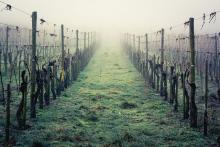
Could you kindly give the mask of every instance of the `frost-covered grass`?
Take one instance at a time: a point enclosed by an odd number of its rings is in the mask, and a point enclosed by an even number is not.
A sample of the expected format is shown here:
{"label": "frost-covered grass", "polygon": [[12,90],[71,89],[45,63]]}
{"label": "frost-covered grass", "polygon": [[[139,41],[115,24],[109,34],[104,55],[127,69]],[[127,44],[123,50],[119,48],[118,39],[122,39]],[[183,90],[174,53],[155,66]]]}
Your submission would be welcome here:
{"label": "frost-covered grass", "polygon": [[215,138],[212,139],[203,137],[202,133],[188,127],[187,123],[180,120],[179,114],[173,113],[171,108],[168,103],[163,101],[157,94],[145,84],[143,79],[129,62],[126,56],[121,53],[117,50],[108,50],[102,49],[97,52],[85,70],[80,75],[77,81],[70,87],[55,101],[48,107],[42,110],[38,110],[37,119],[33,122],[29,122],[32,126],[30,130],[20,131],[14,134],[18,146],[31,146],[33,142],[38,142],[48,146],[101,146],[105,147],[116,146],[134,146],[132,147],[143,146],[207,146],[214,143]]}

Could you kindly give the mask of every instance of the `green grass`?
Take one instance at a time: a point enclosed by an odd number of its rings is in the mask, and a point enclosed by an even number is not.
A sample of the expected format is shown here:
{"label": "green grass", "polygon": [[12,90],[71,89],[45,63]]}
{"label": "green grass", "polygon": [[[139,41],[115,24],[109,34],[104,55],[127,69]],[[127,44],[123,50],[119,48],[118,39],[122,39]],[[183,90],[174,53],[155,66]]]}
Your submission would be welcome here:
{"label": "green grass", "polygon": [[32,126],[30,130],[20,131],[14,131],[13,134],[16,139],[17,146],[31,146],[33,142],[40,142],[46,146],[101,146],[105,147],[116,146],[129,146],[133,147],[152,146],[208,146],[213,143],[215,139],[203,137],[202,133],[188,127],[187,123],[181,121],[177,114],[173,113],[172,109],[168,103],[163,101],[157,94],[144,83],[144,80],[130,63],[125,55],[117,50],[106,50],[102,49],[97,51],[95,55],[85,70],[80,75],[77,81],[65,91],[66,92],[49,106],[42,110],[38,110],[37,116],[37,120],[27,122]]}

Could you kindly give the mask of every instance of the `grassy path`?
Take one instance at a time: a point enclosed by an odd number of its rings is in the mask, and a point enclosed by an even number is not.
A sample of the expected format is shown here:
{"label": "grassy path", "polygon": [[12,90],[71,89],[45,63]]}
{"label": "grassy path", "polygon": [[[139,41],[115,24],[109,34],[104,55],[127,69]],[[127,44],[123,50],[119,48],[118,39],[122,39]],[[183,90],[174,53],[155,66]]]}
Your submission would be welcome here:
{"label": "grassy path", "polygon": [[98,50],[88,66],[75,83],[59,98],[51,105],[47,108],[38,112],[38,118],[31,129],[22,132],[17,138],[17,145],[23,146],[28,145],[28,146],[37,141],[49,146],[101,146],[105,147],[116,146],[131,146],[135,147],[142,146],[206,146],[211,143],[209,139],[203,137],[201,133],[192,130],[183,123],[173,114],[169,105],[165,102],[151,90],[144,85],[144,81],[134,68],[128,61],[127,57],[116,50],[107,51],[109,50]]}

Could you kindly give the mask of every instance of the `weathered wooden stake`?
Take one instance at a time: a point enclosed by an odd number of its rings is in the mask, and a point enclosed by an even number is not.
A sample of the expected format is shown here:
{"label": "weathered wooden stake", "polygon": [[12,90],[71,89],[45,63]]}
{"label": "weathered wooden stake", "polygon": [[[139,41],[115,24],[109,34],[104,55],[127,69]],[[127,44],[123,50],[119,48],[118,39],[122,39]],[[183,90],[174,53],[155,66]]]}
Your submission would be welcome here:
{"label": "weathered wooden stake", "polygon": [[[161,29],[161,63],[160,61],[161,67],[161,78],[162,76],[162,75],[164,71],[163,69],[164,67],[163,68],[164,62],[164,29]],[[164,90],[162,77],[160,80],[160,96],[161,94],[161,97]]]}
{"label": "weathered wooden stake", "polygon": [[7,94],[6,109],[6,119],[5,134],[6,132],[5,141],[7,143],[9,143],[10,137],[10,105],[11,91],[10,84],[8,84],[7,87]]}
{"label": "weathered wooden stake", "polygon": [[79,30],[76,30],[76,51],[78,54],[79,50]]}
{"label": "weathered wooden stake", "polygon": [[149,77],[148,63],[148,34],[145,34],[146,44],[146,54],[144,55],[146,55],[145,59],[146,57],[145,62],[146,67],[144,68],[146,68],[145,71],[146,76],[145,74],[145,79],[149,78],[148,75]]}
{"label": "weathered wooden stake", "polygon": [[0,42],[0,72],[2,72],[2,56],[3,48]]}
{"label": "weathered wooden stake", "polygon": [[61,81],[60,86],[60,90],[63,91],[64,89],[64,80],[66,75],[65,74],[65,54],[64,39],[64,26],[62,23],[61,28],[61,50],[62,50],[61,52],[62,56],[61,54],[62,61],[61,66],[61,70],[60,83]]}
{"label": "weathered wooden stake", "polygon": [[191,88],[190,95],[190,126],[194,128],[198,127],[197,126],[197,109],[195,101],[196,84],[195,83],[195,43],[194,26],[194,18],[190,18],[189,21],[189,29],[190,43],[191,61],[190,66],[191,64],[190,71],[190,84]]}
{"label": "weathered wooden stake", "polygon": [[2,75],[3,77],[2,73],[1,62],[2,58],[1,60],[2,55],[3,47],[2,48],[0,43],[0,81],[2,93],[0,96],[2,99],[4,106],[5,104],[5,100],[4,93],[4,89],[3,80]]}
{"label": "weathered wooden stake", "polygon": [[133,39],[132,48],[132,61],[134,65],[135,61],[135,49],[136,51],[135,47],[136,49],[135,42],[135,35],[133,35]]}
{"label": "weathered wooden stake", "polygon": [[6,43],[5,41],[6,45],[5,43],[6,46],[4,56],[4,60],[5,70],[5,74],[7,74],[8,70],[8,48],[9,34],[9,28],[7,25],[6,32]]}
{"label": "weathered wooden stake", "polygon": [[205,69],[205,105],[204,120],[204,135],[207,136],[208,132],[208,114],[207,110],[208,106],[207,107],[208,99],[208,60],[206,60]]}
{"label": "weathered wooden stake", "polygon": [[153,60],[153,67],[152,71],[153,77],[152,75],[153,79],[153,83],[152,86],[155,90],[156,86],[156,80],[155,69],[156,61],[156,57],[154,53]]}
{"label": "weathered wooden stake", "polygon": [[79,50],[79,32],[80,31],[76,30],[76,49],[77,63],[77,76],[80,71],[80,66],[79,53],[80,55]]}
{"label": "weathered wooden stake", "polygon": [[218,71],[217,73],[218,69],[218,66],[217,68],[218,62],[218,38],[216,34],[215,35],[215,57],[214,61],[215,59],[214,66],[214,72],[215,80],[218,84]]}
{"label": "weathered wooden stake", "polygon": [[2,64],[1,66],[2,57],[3,47],[1,46],[1,42],[0,45],[0,81],[2,90],[1,88],[2,92],[2,94],[0,94],[0,99],[1,97],[3,101],[5,104],[4,93],[4,86],[3,88],[4,84],[3,86],[2,75],[2,66],[1,68]]}
{"label": "weathered wooden stake", "polygon": [[164,29],[162,29],[161,32],[161,63],[160,63],[162,67],[163,70],[164,58]]}
{"label": "weathered wooden stake", "polygon": [[84,32],[84,49],[86,49],[86,40],[87,36],[86,32]]}
{"label": "weathered wooden stake", "polygon": [[31,70],[31,90],[30,94],[31,100],[31,110],[30,117],[32,118],[36,118],[35,100],[36,99],[35,97],[35,93],[36,77],[36,39],[37,23],[37,12],[33,12],[32,15],[32,56],[31,61],[32,59]]}
{"label": "weathered wooden stake", "polygon": [[61,67],[62,65],[62,70],[64,70],[64,64],[65,54],[64,41],[64,25],[61,25],[61,45],[62,53],[61,51],[62,56],[62,60]]}
{"label": "weathered wooden stake", "polygon": [[140,43],[141,39],[139,35],[138,37],[138,50],[140,50]]}

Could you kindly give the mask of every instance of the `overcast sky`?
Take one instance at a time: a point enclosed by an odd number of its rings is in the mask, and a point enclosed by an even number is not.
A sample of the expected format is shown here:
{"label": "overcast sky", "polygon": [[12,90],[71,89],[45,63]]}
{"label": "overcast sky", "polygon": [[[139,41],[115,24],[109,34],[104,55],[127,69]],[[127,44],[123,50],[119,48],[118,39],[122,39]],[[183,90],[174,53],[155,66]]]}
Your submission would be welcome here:
{"label": "overcast sky", "polygon": [[[43,18],[50,23],[64,24],[69,27],[83,29],[89,29],[101,31],[122,32],[148,32],[155,31],[163,27],[169,27],[169,26],[185,22],[190,17],[199,17],[203,15],[203,13],[209,13],[215,11],[220,10],[220,0],[5,0],[3,1],[11,4],[11,5],[26,11],[30,13],[35,10],[40,18]],[[31,19],[24,15],[14,11],[10,12],[2,10],[0,14],[0,22],[7,23],[15,23],[25,25],[31,25]],[[216,19],[216,24],[212,28],[219,33],[220,25],[216,25],[220,20]],[[0,5],[2,9],[5,5]]]}

